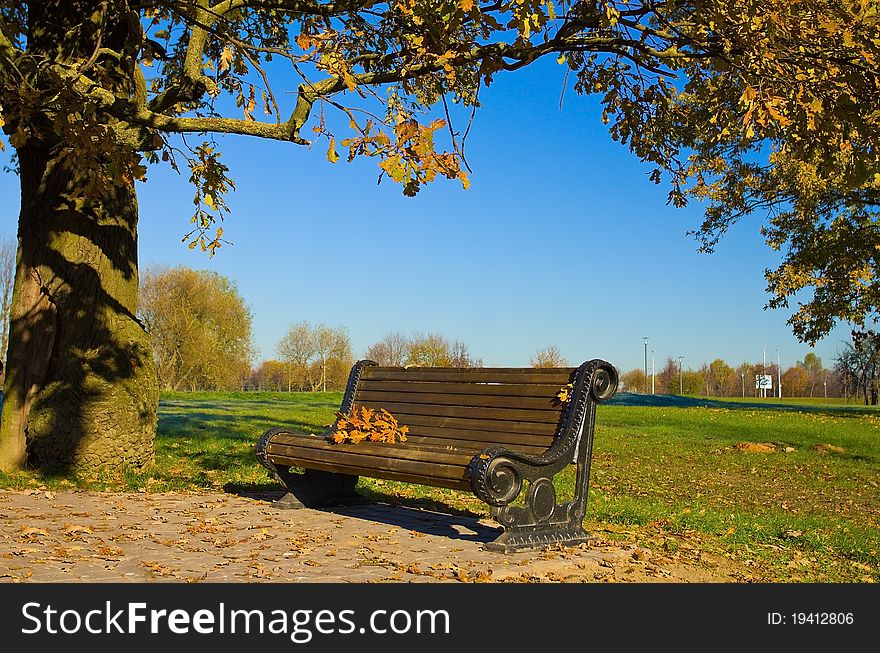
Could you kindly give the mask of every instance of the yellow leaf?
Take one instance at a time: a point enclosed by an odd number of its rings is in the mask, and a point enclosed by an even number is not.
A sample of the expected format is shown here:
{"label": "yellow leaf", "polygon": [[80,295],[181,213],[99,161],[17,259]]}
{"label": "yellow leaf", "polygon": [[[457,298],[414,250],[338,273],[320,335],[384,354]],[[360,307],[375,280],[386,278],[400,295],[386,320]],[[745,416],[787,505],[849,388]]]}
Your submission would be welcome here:
{"label": "yellow leaf", "polygon": [[214,197],[210,193],[206,193],[203,198],[203,203],[211,209],[216,211],[216,202]]}
{"label": "yellow leaf", "polygon": [[334,163],[338,161],[340,157],[339,156],[335,149],[335,137],[330,139],[329,147],[327,153],[327,158],[329,162]]}
{"label": "yellow leaf", "polygon": [[227,70],[230,66],[233,56],[231,48],[227,47],[223,49],[219,62],[218,67],[221,72]]}
{"label": "yellow leaf", "polygon": [[469,12],[473,9],[474,5],[474,0],[459,0],[459,5],[464,12]]}

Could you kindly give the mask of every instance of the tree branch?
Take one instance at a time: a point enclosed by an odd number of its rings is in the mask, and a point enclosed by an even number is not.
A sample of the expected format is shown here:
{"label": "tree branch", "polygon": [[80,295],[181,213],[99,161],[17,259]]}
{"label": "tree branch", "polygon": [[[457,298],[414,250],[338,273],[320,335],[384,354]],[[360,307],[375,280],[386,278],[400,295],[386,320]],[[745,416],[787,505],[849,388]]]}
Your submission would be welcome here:
{"label": "tree branch", "polygon": [[0,24],[0,82],[10,81],[17,76],[16,83],[25,76],[18,70],[18,63],[25,54],[16,47],[10,38],[5,34],[2,24]]}
{"label": "tree branch", "polygon": [[[121,119],[144,127],[179,133],[212,132],[247,135],[308,145],[310,141],[300,138],[299,132],[308,119],[314,104],[317,100],[337,94],[348,87],[341,77],[333,76],[314,83],[304,83],[299,86],[297,102],[289,119],[283,123],[270,123],[248,120],[217,117],[175,117],[153,110],[151,106],[138,106],[133,113],[117,115]],[[621,49],[628,46],[632,47],[633,43],[617,36],[607,37],[556,39],[528,48],[517,47],[506,43],[497,43],[473,47],[470,51],[457,55],[453,61],[457,66],[490,58],[514,61],[503,66],[508,69],[514,69],[528,63],[545,54],[575,49],[584,50],[603,50],[624,54]],[[437,72],[443,69],[443,63],[425,63],[395,70],[368,73],[352,74],[351,78],[356,86],[368,86],[399,82]]]}

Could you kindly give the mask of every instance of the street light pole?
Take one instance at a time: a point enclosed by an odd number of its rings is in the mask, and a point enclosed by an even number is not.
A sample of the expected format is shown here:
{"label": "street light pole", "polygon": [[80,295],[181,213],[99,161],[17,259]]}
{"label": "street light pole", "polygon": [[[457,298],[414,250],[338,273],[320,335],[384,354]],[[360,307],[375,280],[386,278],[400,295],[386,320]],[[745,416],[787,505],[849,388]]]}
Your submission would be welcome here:
{"label": "street light pole", "polygon": [[645,382],[644,391],[647,396],[648,390],[648,373],[647,369],[648,345],[649,337],[643,337],[644,345],[644,360]]}
{"label": "street light pole", "polygon": [[[766,343],[763,350],[763,362],[762,375],[766,377]],[[762,398],[766,398],[766,387],[765,387],[762,378],[762,385],[761,394]]]}
{"label": "street light pole", "polygon": [[782,398],[781,370],[781,362],[779,350],[776,350],[777,356],[777,376],[778,394],[778,398]]}
{"label": "street light pole", "polygon": [[682,356],[678,356],[679,365],[679,369],[680,391],[680,395],[683,395],[682,371]]}

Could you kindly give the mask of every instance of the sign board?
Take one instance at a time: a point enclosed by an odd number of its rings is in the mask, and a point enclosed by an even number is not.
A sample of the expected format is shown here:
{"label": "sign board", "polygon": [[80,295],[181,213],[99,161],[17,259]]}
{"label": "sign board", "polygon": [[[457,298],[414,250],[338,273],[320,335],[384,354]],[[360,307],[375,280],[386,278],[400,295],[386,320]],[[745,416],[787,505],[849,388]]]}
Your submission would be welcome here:
{"label": "sign board", "polygon": [[756,380],[755,389],[773,389],[773,379],[772,375],[756,375]]}

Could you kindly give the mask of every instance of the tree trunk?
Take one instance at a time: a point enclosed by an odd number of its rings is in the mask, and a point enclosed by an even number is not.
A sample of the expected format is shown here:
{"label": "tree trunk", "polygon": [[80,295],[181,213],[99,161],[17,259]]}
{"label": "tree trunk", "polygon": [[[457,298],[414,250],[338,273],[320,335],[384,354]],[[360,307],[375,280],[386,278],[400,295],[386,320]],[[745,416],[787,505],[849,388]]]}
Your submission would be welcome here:
{"label": "tree trunk", "polygon": [[18,253],[0,430],[0,469],[13,469],[26,463],[45,469],[75,472],[122,466],[140,468],[153,463],[158,399],[157,377],[148,336],[136,318],[138,286],[137,257],[137,204],[133,181],[95,190],[88,169],[71,158],[60,158],[50,146],[38,142],[19,148],[22,193]]}

